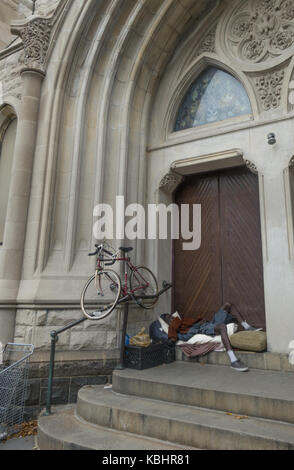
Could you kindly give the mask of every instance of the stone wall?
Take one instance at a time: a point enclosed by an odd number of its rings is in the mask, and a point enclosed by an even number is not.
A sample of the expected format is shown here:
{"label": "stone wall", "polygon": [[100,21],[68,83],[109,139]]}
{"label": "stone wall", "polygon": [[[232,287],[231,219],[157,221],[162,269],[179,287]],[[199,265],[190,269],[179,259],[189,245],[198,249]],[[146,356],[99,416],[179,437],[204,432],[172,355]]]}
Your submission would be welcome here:
{"label": "stone wall", "polygon": [[22,82],[20,74],[20,70],[23,60],[23,52],[21,51],[8,56],[0,61],[0,106],[4,102],[7,97],[21,99],[22,89]]}
{"label": "stone wall", "polygon": [[[6,9],[11,11],[16,19],[16,16],[20,17],[24,16],[28,17],[32,14],[33,4],[33,0],[1,0],[1,2]],[[48,14],[52,13],[58,4],[60,0],[36,0],[35,7],[35,12],[39,14]]]}
{"label": "stone wall", "polygon": [[[105,358],[94,361],[77,361],[57,362],[55,366],[52,395],[52,405],[63,405],[76,403],[78,390],[85,385],[106,385],[112,383],[112,373],[118,362],[117,358],[109,359]],[[40,412],[46,405],[48,383],[49,363],[31,363],[30,370],[28,385],[29,384],[26,402],[25,419],[36,418]]]}
{"label": "stone wall", "polygon": [[[49,309],[40,310],[30,309],[19,309],[16,314],[15,331],[14,341],[18,343],[34,344],[36,354],[46,362],[46,353],[49,353],[51,337],[50,333],[59,329],[70,323],[82,318],[81,310],[77,309],[72,310],[56,309],[55,310]],[[120,344],[121,325],[121,311],[117,309],[105,319],[100,321],[93,321],[87,320],[65,332],[60,335],[56,348],[57,352],[68,352],[69,356],[75,351],[88,351],[95,352],[97,358],[106,351],[111,352],[117,350]],[[133,335],[139,332],[144,326],[148,331],[148,326],[153,320],[153,311],[145,311],[132,306],[129,311],[128,334]]]}
{"label": "stone wall", "polygon": [[[0,51],[6,47],[15,40],[15,36],[11,34],[10,27],[11,22],[15,20],[23,19],[32,15],[33,7],[33,0],[1,0],[0,21]],[[35,14],[43,16],[52,15],[54,11],[58,5],[60,0],[37,0],[35,4]]]}
{"label": "stone wall", "polygon": [[[52,402],[53,405],[63,405],[76,402],[78,390],[83,386],[93,384],[97,385],[111,383],[112,379],[112,372],[118,363],[121,333],[121,311],[118,309],[104,320],[98,322],[86,320],[82,323],[59,335],[56,348]],[[33,344],[35,349],[31,359],[29,379],[29,388],[26,403],[26,418],[36,417],[46,404],[48,381],[51,333],[82,317],[80,310],[76,309],[71,310],[57,309],[19,309],[16,314],[15,335],[14,341],[18,343]],[[147,311],[131,306],[129,310],[129,319],[127,331],[130,336],[138,333],[144,326],[148,332],[148,326],[153,320],[154,315],[152,311]]]}
{"label": "stone wall", "polygon": [[19,15],[28,16],[32,10],[33,1],[31,0],[1,0],[1,3],[3,3],[5,7],[10,9],[10,10],[14,12],[15,15]]}
{"label": "stone wall", "polygon": [[[15,342],[33,343],[37,351],[44,351],[48,350],[50,343],[50,332],[61,328],[64,326],[81,318],[81,312],[78,310],[18,310],[16,315],[15,336]],[[86,321],[60,335],[56,349],[61,351],[66,350],[70,351],[84,349],[88,350],[105,349],[113,349],[117,347],[117,334],[118,322],[111,316],[100,322],[98,326],[96,322]]]}
{"label": "stone wall", "polygon": [[[50,38],[50,56],[42,88],[36,148],[29,171],[33,173],[24,249],[20,250],[18,238],[9,237],[9,250],[19,253],[18,265],[21,278],[7,272],[12,264],[8,254],[1,258],[1,298],[6,300],[3,310],[13,307],[16,301],[23,305],[39,305],[45,302],[52,307],[18,310],[15,340],[33,340],[41,362],[47,358],[51,330],[79,316],[78,306],[81,285],[93,271],[92,260],[86,255],[93,247],[93,205],[101,201],[113,204],[118,193],[126,196],[126,202],[157,203],[164,197],[161,184],[175,161],[193,157],[199,160],[205,155],[219,155],[236,147],[259,173],[262,216],[262,230],[269,334],[271,349],[285,353],[293,320],[289,306],[293,303],[293,239],[288,235],[292,224],[290,203],[286,208],[284,172],[293,154],[292,129],[288,106],[287,91],[293,71],[293,37],[275,28],[270,32],[276,45],[273,51],[269,51],[267,38],[260,42],[265,51],[255,58],[253,54],[255,41],[249,51],[245,46],[251,30],[262,32],[263,14],[252,9],[258,2],[244,2],[242,15],[247,21],[239,21],[239,1],[209,2],[216,10],[207,9],[207,1],[184,0],[135,2],[130,0],[121,2],[94,2],[72,1]],[[188,86],[205,65],[218,65],[236,75],[247,89],[253,108],[253,117],[243,122],[222,123],[177,134],[170,132],[176,106]],[[86,323],[60,337],[58,352],[67,354],[67,360],[75,353],[101,354],[118,346],[119,323],[97,330],[95,325]],[[160,280],[171,280],[172,252],[167,243],[136,241],[133,261],[150,267]],[[280,2],[277,15],[282,24],[286,21],[291,33],[294,22],[292,13],[289,2]],[[130,313],[131,334],[136,333],[144,322],[141,311]],[[37,0],[37,13],[51,13],[44,10],[58,5],[56,1]],[[44,36],[39,28],[34,47],[27,53],[40,52]],[[15,64],[3,63],[3,70],[7,69],[7,86],[11,86]],[[269,148],[266,137],[274,129],[279,143]],[[55,309],[52,304],[76,303],[74,310]],[[23,213],[23,197],[18,208],[15,204],[15,213]],[[262,2],[263,9],[270,9],[273,2]],[[235,50],[243,53],[236,58]]]}
{"label": "stone wall", "polygon": [[15,1],[11,0],[1,0],[0,17],[0,50],[1,50],[8,46],[15,38],[10,31],[10,25],[11,21],[23,18],[28,15],[32,8],[27,8],[27,6],[23,4],[16,0]]}

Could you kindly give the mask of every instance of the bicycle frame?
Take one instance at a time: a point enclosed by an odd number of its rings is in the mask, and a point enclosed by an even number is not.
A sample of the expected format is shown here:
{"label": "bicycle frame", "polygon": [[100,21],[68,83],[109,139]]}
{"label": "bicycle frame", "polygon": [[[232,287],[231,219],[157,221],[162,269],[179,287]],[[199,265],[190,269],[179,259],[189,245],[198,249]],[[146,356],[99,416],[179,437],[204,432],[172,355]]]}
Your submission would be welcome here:
{"label": "bicycle frame", "polygon": [[[81,308],[85,316],[90,319],[100,319],[104,318],[111,313],[118,303],[134,301],[141,307],[145,309],[150,309],[157,301],[159,296],[157,280],[151,270],[144,266],[134,266],[127,254],[133,249],[129,248],[120,248],[116,252],[110,245],[106,244],[107,250],[103,244],[97,245],[95,252],[89,254],[89,256],[96,256],[96,267],[94,275],[89,278],[82,292],[81,299]],[[85,306],[87,303],[92,304],[94,299],[97,295],[104,297],[94,311],[90,312]],[[114,270],[107,267],[112,266],[117,262],[123,262],[123,272],[119,273]],[[94,281],[94,290],[90,292],[89,303],[85,297],[89,287],[93,288]]]}
{"label": "bicycle frame", "polygon": [[[115,258],[111,261],[110,259],[105,260],[99,255],[104,249],[102,248],[99,254],[97,259],[97,263],[96,272],[102,271],[104,268],[104,262],[108,262],[112,264],[116,262],[124,262],[125,267],[124,278],[122,285],[122,296],[126,296],[129,294],[134,294],[141,289],[149,287],[149,282],[145,280],[141,273],[138,270],[131,262],[129,257],[125,257]],[[139,284],[136,288],[132,289],[128,289],[128,284],[129,272],[133,272]],[[100,288],[101,290],[101,285]]]}
{"label": "bicycle frame", "polygon": [[[122,291],[123,295],[126,295],[130,293],[135,295],[135,293],[143,288],[145,288],[149,287],[149,282],[145,280],[145,279],[135,266],[132,264],[129,258],[120,258],[122,259],[118,259],[118,261],[123,261],[126,263],[126,267],[124,275],[124,283],[122,286]],[[134,275],[139,283],[138,287],[128,290],[128,273],[129,271],[134,273]]]}

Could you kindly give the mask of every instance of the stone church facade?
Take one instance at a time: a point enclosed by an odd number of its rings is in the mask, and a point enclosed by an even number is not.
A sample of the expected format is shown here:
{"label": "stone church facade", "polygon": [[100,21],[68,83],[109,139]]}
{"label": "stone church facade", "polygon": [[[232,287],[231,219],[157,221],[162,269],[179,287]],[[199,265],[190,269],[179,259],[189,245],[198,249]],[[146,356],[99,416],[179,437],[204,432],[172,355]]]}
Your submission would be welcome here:
{"label": "stone church facade", "polygon": [[[287,353],[289,342],[294,339],[294,210],[294,9],[292,0],[102,0],[63,0],[57,1],[1,0],[0,72],[1,90],[0,125],[1,152],[0,163],[1,198],[0,215],[0,341],[4,344],[9,341],[32,343],[36,346],[35,362],[40,365],[47,362],[51,331],[81,316],[79,303],[82,287],[95,268],[93,259],[87,256],[94,246],[93,211],[95,204],[102,202],[115,206],[116,195],[123,195],[127,203],[172,203],[175,189],[189,176],[238,167],[248,168],[256,176],[258,183],[265,314],[269,352]],[[175,130],[174,123],[183,99],[194,82],[208,68],[222,70],[238,81],[247,95],[251,108],[249,113]],[[89,361],[100,361],[101,368],[113,365],[118,355],[122,317],[119,308],[103,322],[87,322],[61,335],[57,347],[57,361],[85,364]],[[160,240],[135,240],[133,262],[149,266],[161,281],[173,279],[172,242]],[[157,314],[171,310],[171,293],[160,300],[155,311],[144,312],[134,306],[130,307],[129,332],[133,333],[148,325]],[[269,145],[268,136],[274,132],[275,145]]]}

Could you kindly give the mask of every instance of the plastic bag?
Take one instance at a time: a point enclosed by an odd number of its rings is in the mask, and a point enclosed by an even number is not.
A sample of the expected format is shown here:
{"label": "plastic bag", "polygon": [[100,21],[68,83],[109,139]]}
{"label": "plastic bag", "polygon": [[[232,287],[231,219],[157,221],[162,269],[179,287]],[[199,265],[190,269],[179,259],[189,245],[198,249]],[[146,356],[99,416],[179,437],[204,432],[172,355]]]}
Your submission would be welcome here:
{"label": "plastic bag", "polygon": [[151,343],[150,336],[147,334],[143,332],[145,332],[145,328],[143,328],[138,334],[130,338],[130,340],[129,344],[133,346],[145,347],[149,347],[149,346]]}

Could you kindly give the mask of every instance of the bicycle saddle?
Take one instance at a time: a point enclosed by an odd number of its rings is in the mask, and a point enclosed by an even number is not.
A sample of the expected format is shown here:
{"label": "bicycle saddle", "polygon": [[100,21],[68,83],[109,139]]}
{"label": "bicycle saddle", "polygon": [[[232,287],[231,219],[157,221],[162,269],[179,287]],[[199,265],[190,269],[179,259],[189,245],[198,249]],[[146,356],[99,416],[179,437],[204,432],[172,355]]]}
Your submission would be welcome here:
{"label": "bicycle saddle", "polygon": [[123,253],[127,253],[133,251],[133,248],[131,247],[121,247],[119,248]]}

